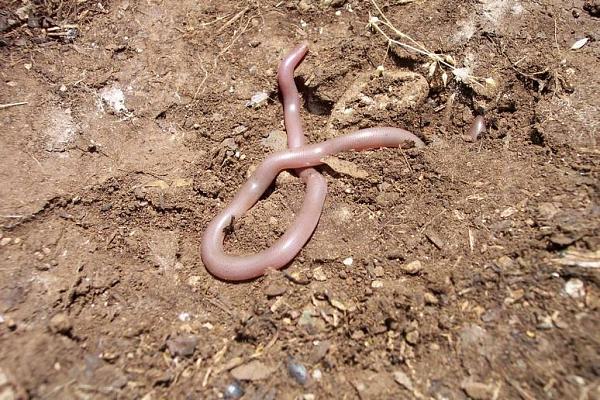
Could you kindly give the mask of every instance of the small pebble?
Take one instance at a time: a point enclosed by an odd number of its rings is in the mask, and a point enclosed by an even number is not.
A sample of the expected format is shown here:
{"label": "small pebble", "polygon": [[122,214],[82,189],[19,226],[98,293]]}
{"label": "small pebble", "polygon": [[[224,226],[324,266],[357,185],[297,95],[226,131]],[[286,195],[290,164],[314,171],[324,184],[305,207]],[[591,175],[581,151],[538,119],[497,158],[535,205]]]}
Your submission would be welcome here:
{"label": "small pebble", "polygon": [[7,327],[12,331],[16,330],[17,326],[17,324],[15,320],[11,318],[7,318],[6,321]]}
{"label": "small pebble", "polygon": [[348,267],[353,265],[353,258],[351,257],[349,257],[345,259],[341,262],[346,266],[348,266]]}
{"label": "small pebble", "polygon": [[379,278],[384,276],[385,272],[383,267],[382,266],[378,266],[373,269],[374,276],[379,277]]}
{"label": "small pebble", "polygon": [[246,107],[254,108],[258,108],[265,104],[267,104],[266,103],[268,99],[268,94],[264,92],[256,92],[246,104]]}
{"label": "small pebble", "polygon": [[283,295],[287,290],[287,288],[284,284],[275,282],[274,282],[268,285],[267,287],[264,291],[265,295],[267,295],[267,297],[275,297]]}
{"label": "small pebble", "polygon": [[395,371],[394,373],[393,371],[394,380],[399,384],[407,389],[407,390],[412,391],[413,389],[413,385],[412,381],[408,375],[401,371]]}
{"label": "small pebble", "polygon": [[568,380],[580,386],[585,386],[586,382],[584,378],[580,376],[576,375],[571,375],[567,377]]}
{"label": "small pebble", "polygon": [[308,11],[310,8],[310,4],[305,0],[300,0],[300,2],[298,4],[298,8],[302,11]]}
{"label": "small pebble", "polygon": [[186,312],[183,312],[178,315],[178,319],[183,322],[189,321],[191,317],[190,314]]}
{"label": "small pebble", "polygon": [[261,144],[264,146],[269,148],[274,151],[283,150],[287,147],[287,136],[285,132],[281,130],[274,130],[269,132],[266,136],[261,139]]}
{"label": "small pebble", "polygon": [[548,330],[553,328],[553,322],[551,317],[546,315],[547,316],[538,316],[538,323],[537,328],[541,330]]}
{"label": "small pebble", "polygon": [[555,326],[560,329],[566,329],[569,327],[568,323],[558,317],[558,313],[554,313],[552,317],[552,321]]}
{"label": "small pebble", "polygon": [[195,286],[199,285],[203,278],[197,275],[192,275],[194,276],[190,276],[187,281],[187,284],[191,286]]}
{"label": "small pebble", "polygon": [[501,212],[500,215],[502,218],[506,218],[511,216],[517,212],[517,209],[513,207],[508,207]]}
{"label": "small pebble", "polygon": [[492,322],[498,319],[500,315],[500,309],[498,308],[494,308],[486,311],[482,314],[480,318],[482,321],[487,323]]}
{"label": "small pebble", "polygon": [[503,256],[496,260],[496,264],[501,268],[504,269],[508,269],[514,266],[514,262],[510,257],[506,256]]}
{"label": "small pebble", "polygon": [[419,273],[422,269],[422,265],[420,261],[416,260],[409,263],[401,267],[403,271],[409,274],[414,275]]}
{"label": "small pebble", "polygon": [[0,246],[5,246],[9,244],[12,240],[10,237],[5,237],[0,240]]}
{"label": "small pebble", "polygon": [[462,383],[461,387],[469,397],[475,400],[484,400],[491,399],[494,388],[490,385],[478,382],[468,381]]}
{"label": "small pebble", "polygon": [[375,280],[371,282],[371,287],[375,289],[382,288],[384,285],[382,281],[378,280]]}
{"label": "small pebble", "polygon": [[191,335],[182,335],[167,340],[166,344],[168,349],[172,356],[176,356],[187,357],[192,356],[196,348],[198,341],[198,337]]}
{"label": "small pebble", "polygon": [[239,381],[234,381],[225,387],[223,395],[225,399],[236,399],[240,398],[244,395],[244,391]]}
{"label": "small pebble", "polygon": [[433,294],[429,292],[427,292],[424,294],[424,298],[425,304],[431,305],[435,305],[439,303],[439,301],[437,297]]}
{"label": "small pebble", "polygon": [[35,268],[40,271],[48,271],[50,269],[51,265],[48,263],[44,263],[42,264],[36,265],[36,267]]}
{"label": "small pebble", "polygon": [[245,364],[243,364],[234,368],[230,371],[232,376],[236,379],[240,381],[255,381],[264,380],[268,378],[275,371],[277,367],[271,365],[267,365],[262,362],[255,359]]}
{"label": "small pebble", "polygon": [[585,291],[584,284],[581,280],[576,278],[572,278],[567,281],[565,285],[565,291],[570,297],[575,298],[581,298],[585,296]]}
{"label": "small pebble", "polygon": [[49,326],[51,331],[54,333],[60,334],[67,335],[71,332],[72,328],[72,324],[70,320],[67,315],[63,313],[60,313],[53,316],[50,320]]}
{"label": "small pebble", "polygon": [[316,381],[317,381],[321,380],[322,376],[322,373],[320,369],[315,369],[312,374],[313,379]]}
{"label": "small pebble", "polygon": [[318,281],[326,281],[327,279],[327,277],[323,271],[321,267],[318,267],[313,270],[313,278]]}
{"label": "small pebble", "polygon": [[309,378],[308,372],[305,366],[295,361],[293,358],[288,359],[287,368],[288,372],[299,384],[304,385],[308,382]]}
{"label": "small pebble", "polygon": [[298,322],[298,326],[310,328],[312,328],[316,326],[315,318],[313,318],[313,314],[314,313],[309,310],[304,310],[300,316],[299,317]]}
{"label": "small pebble", "polygon": [[418,343],[419,339],[419,332],[416,330],[414,330],[409,332],[405,335],[406,341],[410,344],[415,345]]}
{"label": "small pebble", "polygon": [[238,125],[237,127],[232,130],[233,134],[238,135],[243,133],[247,131],[249,129],[244,125]]}
{"label": "small pebble", "polygon": [[357,330],[351,334],[351,337],[352,339],[357,341],[362,339],[363,337],[364,339],[365,333],[361,330]]}

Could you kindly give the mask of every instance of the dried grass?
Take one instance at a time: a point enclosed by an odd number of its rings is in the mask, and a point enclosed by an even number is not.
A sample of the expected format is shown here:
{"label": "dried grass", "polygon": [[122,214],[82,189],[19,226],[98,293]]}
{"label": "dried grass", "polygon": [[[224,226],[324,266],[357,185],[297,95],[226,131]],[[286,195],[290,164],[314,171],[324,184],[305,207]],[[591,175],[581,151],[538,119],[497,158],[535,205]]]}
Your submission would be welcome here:
{"label": "dried grass", "polygon": [[[367,27],[383,36],[387,40],[388,47],[398,46],[409,52],[418,54],[427,57],[429,61],[426,65],[428,70],[429,76],[432,77],[439,72],[445,87],[449,80],[448,70],[453,74],[454,79],[467,85],[485,85],[496,86],[496,82],[491,78],[478,77],[473,75],[469,67],[465,66],[460,67],[452,56],[448,54],[435,53],[431,51],[424,45],[409,35],[396,28],[379,7],[375,0],[371,1],[378,15],[370,15]],[[401,4],[412,2],[404,0]]]}

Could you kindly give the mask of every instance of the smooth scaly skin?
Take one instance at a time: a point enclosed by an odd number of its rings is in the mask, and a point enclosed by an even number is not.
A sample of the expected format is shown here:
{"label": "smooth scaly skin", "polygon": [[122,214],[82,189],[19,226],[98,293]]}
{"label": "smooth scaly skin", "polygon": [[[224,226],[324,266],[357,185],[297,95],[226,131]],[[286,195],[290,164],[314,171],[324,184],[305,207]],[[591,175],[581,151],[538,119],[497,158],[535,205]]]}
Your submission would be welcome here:
{"label": "smooth scaly skin", "polygon": [[[360,130],[351,134],[310,145],[304,145],[304,137],[300,121],[298,93],[293,80],[293,71],[308,50],[306,44],[300,44],[281,63],[278,73],[280,87],[284,101],[284,114],[290,149],[274,153],[267,157],[238,192],[227,207],[209,224],[203,236],[201,254],[206,268],[214,275],[225,280],[235,281],[251,279],[263,275],[268,268],[278,269],[289,263],[303,247],[318,223],[327,190],[324,178],[311,167],[322,164],[322,158],[344,151],[359,151],[372,148],[389,147],[398,147],[407,142],[412,142],[419,147],[423,146],[423,142],[410,132],[396,128],[374,128]],[[276,177],[279,172],[286,169],[296,169],[307,186],[307,192],[303,205],[292,225],[271,247],[256,254],[240,256],[227,255],[222,247],[226,228],[230,225],[232,218],[239,219],[255,204]]]}

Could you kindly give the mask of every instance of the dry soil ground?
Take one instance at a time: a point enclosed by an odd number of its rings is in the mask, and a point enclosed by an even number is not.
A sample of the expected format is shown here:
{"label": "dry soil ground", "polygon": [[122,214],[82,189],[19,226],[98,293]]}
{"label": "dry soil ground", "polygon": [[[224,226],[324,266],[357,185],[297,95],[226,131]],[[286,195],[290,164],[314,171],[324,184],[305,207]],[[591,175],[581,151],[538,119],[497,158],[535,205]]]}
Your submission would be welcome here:
{"label": "dry soil ground", "polygon": [[[383,12],[398,29],[423,43],[429,50],[451,55],[458,67],[468,66],[476,76],[493,79],[495,85],[458,82],[447,66],[448,84],[444,87],[441,67],[429,76],[428,58],[388,45],[382,35],[367,27],[370,15],[382,17],[368,0],[264,0],[242,1],[94,0],[0,0],[0,399],[217,398],[244,393],[245,399],[600,399],[600,142],[599,5],[597,1],[553,0],[379,1]],[[322,168],[330,188],[322,218],[312,240],[286,270],[237,285],[217,280],[205,271],[198,250],[203,229],[243,183],[247,173],[284,140],[275,71],[284,54],[303,39],[310,43],[310,53],[295,75],[303,97],[302,114],[311,143],[367,126],[388,125],[411,129],[428,143],[424,150],[383,150],[339,155],[348,164]],[[282,233],[302,201],[304,185],[291,175],[283,175],[253,210],[236,223],[226,245],[232,253],[262,249]],[[489,130],[476,142],[463,137],[475,115],[484,113]],[[266,103],[248,108],[247,102],[259,91],[268,94]],[[570,47],[583,38],[588,39],[579,50]]]}

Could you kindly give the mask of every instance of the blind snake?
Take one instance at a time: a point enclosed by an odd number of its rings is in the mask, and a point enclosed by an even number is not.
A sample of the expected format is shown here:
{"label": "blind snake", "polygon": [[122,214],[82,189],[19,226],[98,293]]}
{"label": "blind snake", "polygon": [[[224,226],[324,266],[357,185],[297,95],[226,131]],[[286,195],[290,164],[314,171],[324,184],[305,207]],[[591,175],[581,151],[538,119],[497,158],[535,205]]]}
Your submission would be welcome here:
{"label": "blind snake", "polygon": [[[300,117],[300,105],[299,94],[293,78],[294,70],[301,62],[308,50],[308,44],[302,43],[294,48],[282,61],[278,69],[278,80],[284,107],[284,120],[288,138],[288,149],[271,154],[262,162],[225,208],[210,222],[203,235],[201,247],[201,255],[203,263],[210,273],[221,279],[231,281],[247,280],[263,275],[267,269],[279,269],[288,264],[298,253],[306,243],[317,226],[325,200],[327,189],[325,178],[313,167],[323,164],[323,158],[340,152],[357,151],[387,147],[398,147],[408,142],[420,148],[425,144],[415,135],[403,129],[388,127],[369,128],[314,144],[306,144]],[[306,186],[306,194],[302,206],[288,230],[270,247],[258,253],[246,255],[230,255],[225,252],[223,243],[226,231],[233,219],[240,219],[260,198],[279,173],[287,169],[294,169]]]}

